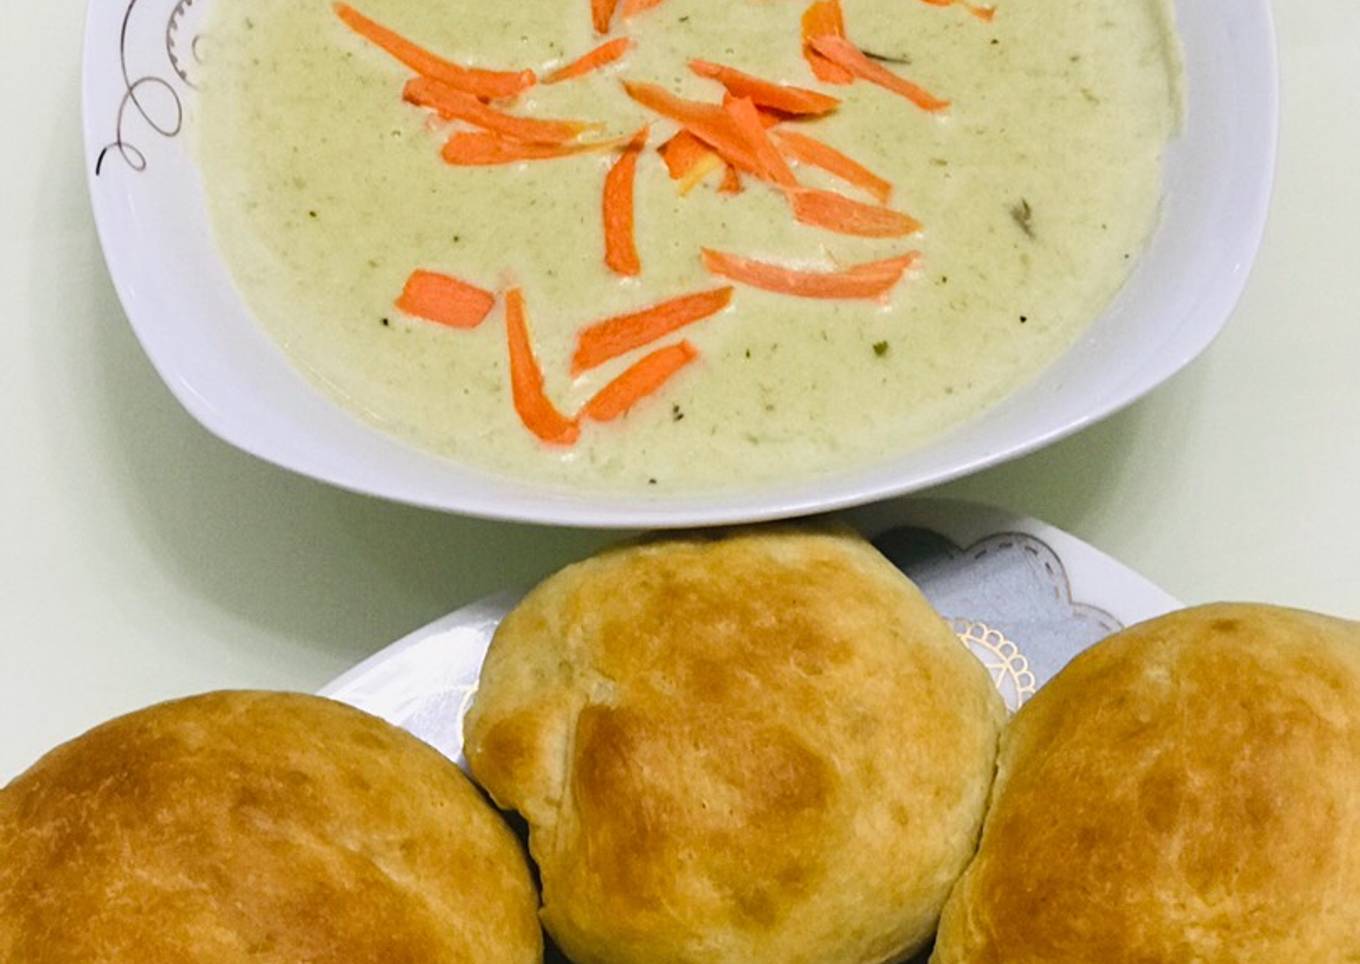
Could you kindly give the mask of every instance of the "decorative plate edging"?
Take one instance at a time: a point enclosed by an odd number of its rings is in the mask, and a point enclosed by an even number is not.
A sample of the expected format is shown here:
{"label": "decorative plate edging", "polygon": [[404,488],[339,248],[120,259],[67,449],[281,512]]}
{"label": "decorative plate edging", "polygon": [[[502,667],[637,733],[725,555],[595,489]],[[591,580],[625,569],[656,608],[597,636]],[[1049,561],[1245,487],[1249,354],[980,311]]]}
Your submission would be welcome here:
{"label": "decorative plate edging", "polygon": [[1036,535],[1015,531],[998,532],[963,548],[938,531],[906,525],[888,530],[874,540],[877,547],[917,585],[970,649],[986,664],[1012,711],[1019,708],[1037,689],[1036,679],[1049,678],[1062,667],[1053,656],[1058,653],[1073,654],[1124,628],[1120,620],[1102,608],[1074,600],[1066,565],[1056,549]]}

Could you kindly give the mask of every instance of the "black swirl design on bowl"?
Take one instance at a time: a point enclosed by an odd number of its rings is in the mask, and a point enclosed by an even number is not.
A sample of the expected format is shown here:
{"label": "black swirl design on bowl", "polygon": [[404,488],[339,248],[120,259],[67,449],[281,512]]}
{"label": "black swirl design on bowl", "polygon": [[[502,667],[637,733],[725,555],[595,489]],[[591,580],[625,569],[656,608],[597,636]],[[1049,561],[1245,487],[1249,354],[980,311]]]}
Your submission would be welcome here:
{"label": "black swirl design on bowl", "polygon": [[[184,104],[175,83],[155,71],[135,74],[129,64],[128,41],[141,0],[129,0],[122,18],[119,33],[119,64],[124,90],[115,116],[113,140],[100,150],[95,162],[95,176],[101,176],[111,151],[121,158],[130,170],[140,173],[148,167],[146,153],[127,137],[127,125],[136,117],[153,133],[164,138],[176,138],[184,128]],[[192,73],[193,66],[201,62],[198,55],[199,35],[185,29],[185,22],[197,0],[175,0],[164,26],[165,48],[171,75],[190,88],[196,88]]]}

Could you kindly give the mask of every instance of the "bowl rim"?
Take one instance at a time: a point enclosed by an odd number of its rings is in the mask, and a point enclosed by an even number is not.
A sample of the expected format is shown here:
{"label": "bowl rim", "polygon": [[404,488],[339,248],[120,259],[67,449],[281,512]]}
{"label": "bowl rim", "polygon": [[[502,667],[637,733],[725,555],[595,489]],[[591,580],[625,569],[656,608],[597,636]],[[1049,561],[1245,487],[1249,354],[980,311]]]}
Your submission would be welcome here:
{"label": "bowl rim", "polygon": [[[1039,431],[938,469],[903,472],[876,482],[855,479],[883,466],[870,465],[843,475],[806,478],[793,494],[769,496],[772,486],[707,491],[697,498],[668,499],[604,490],[577,490],[509,478],[503,481],[541,491],[539,495],[469,495],[454,488],[441,491],[439,498],[411,485],[366,483],[326,466],[318,466],[225,425],[211,405],[169,367],[165,358],[153,349],[144,330],[145,323],[132,308],[133,298],[125,272],[119,268],[125,256],[111,243],[113,211],[100,198],[94,159],[104,140],[94,120],[92,66],[97,57],[93,25],[99,6],[126,2],[125,21],[140,0],[87,0],[82,42],[81,111],[87,189],[103,258],[124,313],[147,359],[176,400],[209,434],[273,466],[350,492],[435,511],[486,520],[580,528],[661,529],[732,525],[786,519],[859,507],[926,490],[1033,453],[1124,410],[1173,377],[1204,352],[1222,332],[1244,292],[1259,253],[1275,188],[1280,120],[1280,85],[1277,30],[1270,0],[1247,0],[1246,9],[1262,44],[1253,77],[1264,135],[1260,145],[1260,186],[1243,215],[1247,228],[1240,242],[1245,268],[1221,283],[1215,301],[1216,324],[1199,327],[1112,396]],[[447,460],[459,470],[470,471],[493,481],[500,478],[473,465]]]}

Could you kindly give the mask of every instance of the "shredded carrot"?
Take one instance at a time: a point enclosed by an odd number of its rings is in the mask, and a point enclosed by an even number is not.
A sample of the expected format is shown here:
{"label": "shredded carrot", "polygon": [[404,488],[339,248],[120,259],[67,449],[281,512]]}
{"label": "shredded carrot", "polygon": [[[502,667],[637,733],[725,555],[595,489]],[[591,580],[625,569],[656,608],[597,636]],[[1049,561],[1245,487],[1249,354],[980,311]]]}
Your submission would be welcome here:
{"label": "shredded carrot", "polygon": [[883,297],[899,282],[903,275],[919,258],[919,253],[914,251],[898,257],[857,265],[847,269],[828,272],[812,272],[792,269],[705,248],[701,250],[704,263],[711,272],[737,282],[772,292],[816,299],[873,299]]}
{"label": "shredded carrot", "polygon": [[797,132],[782,130],[774,134],[786,154],[801,162],[819,167],[852,184],[867,190],[882,204],[886,204],[892,195],[892,185],[843,153],[816,139]]}
{"label": "shredded carrot", "polygon": [[687,195],[711,173],[726,166],[726,173],[719,190],[724,193],[739,193],[742,189],[739,173],[731,164],[727,164],[705,144],[688,131],[682,129],[658,149],[667,167],[672,180],[678,181],[678,191],[681,196]]}
{"label": "shredded carrot", "polygon": [[506,292],[506,318],[511,387],[514,406],[524,425],[542,441],[560,445],[571,445],[579,438],[578,422],[561,414],[545,394],[543,376],[531,345],[522,293],[517,287]]}
{"label": "shredded carrot", "polygon": [[535,144],[512,140],[494,133],[482,132],[456,132],[448,138],[441,152],[444,162],[454,166],[486,166],[516,163],[521,161],[551,159],[616,148],[627,140],[614,139],[585,143],[561,144]]}
{"label": "shredded carrot", "polygon": [[844,234],[868,237],[897,237],[911,234],[920,230],[921,224],[906,214],[884,207],[861,203],[834,192],[802,188],[788,190],[795,216],[800,222]]}
{"label": "shredded carrot", "polygon": [[922,88],[894,73],[868,57],[860,50],[844,38],[832,36],[821,36],[810,41],[814,51],[849,71],[857,77],[883,87],[906,98],[927,112],[939,112],[949,107],[949,101],[939,99]]}
{"label": "shredded carrot", "polygon": [[751,173],[759,173],[760,167],[745,138],[731,117],[720,106],[683,99],[654,84],[624,82],[624,87],[632,99],[655,112],[676,122],[712,148],[726,160]]}
{"label": "shredded carrot", "polygon": [[352,30],[421,75],[444,83],[474,96],[496,99],[513,97],[537,83],[534,71],[505,72],[463,67],[438,56],[418,46],[385,27],[369,19],[346,3],[334,3],[333,8],[338,17]]}
{"label": "shredded carrot", "polygon": [[807,89],[781,85],[761,79],[733,68],[701,60],[692,60],[688,63],[692,71],[702,77],[715,80],[722,84],[732,96],[749,98],[758,106],[775,110],[791,115],[819,115],[828,113],[836,109],[840,102],[836,98]]}
{"label": "shredded carrot", "polygon": [[606,422],[624,415],[639,402],[657,392],[679,371],[699,357],[699,352],[689,341],[683,341],[678,344],[660,349],[649,354],[631,366],[602,389],[587,403],[583,411],[584,416],[595,421]]}
{"label": "shredded carrot", "polygon": [[710,150],[706,150],[702,157],[690,169],[684,177],[680,179],[677,186],[680,196],[686,196],[712,173],[724,168],[725,163],[717,154]]}
{"label": "shredded carrot", "polygon": [[819,0],[809,7],[802,17],[802,33],[805,58],[816,77],[825,83],[850,84],[855,76],[847,69],[831,61],[812,48],[812,41],[818,37],[831,36],[844,38],[846,34],[843,13],[839,0]]}
{"label": "shredded carrot", "polygon": [[694,167],[707,156],[714,156],[712,151],[701,141],[688,131],[682,129],[658,148],[672,180],[681,180],[687,176]]}
{"label": "shredded carrot", "polygon": [[733,120],[759,163],[762,177],[784,187],[796,187],[798,183],[787,163],[770,139],[757,108],[749,98],[741,97],[729,101],[724,108]]}
{"label": "shredded carrot", "polygon": [[623,0],[623,14],[625,18],[633,16],[657,6],[664,0]]}
{"label": "shredded carrot", "polygon": [[580,333],[572,362],[572,374],[576,375],[596,367],[612,359],[657,340],[678,329],[710,317],[729,306],[733,290],[730,286],[673,299],[634,313],[609,318],[589,326]]}
{"label": "shredded carrot", "polygon": [[991,22],[994,18],[997,9],[992,6],[975,5],[965,0],[922,0],[924,2],[937,7],[945,7],[957,5],[963,7],[975,17],[985,22]]}
{"label": "shredded carrot", "polygon": [[534,144],[562,144],[575,140],[583,131],[600,129],[603,125],[575,121],[545,120],[513,116],[489,107],[477,98],[439,81],[422,76],[410,79],[404,88],[403,97],[409,103],[434,110],[446,120],[458,119],[493,132],[511,140]]}
{"label": "shredded carrot", "polygon": [[643,128],[634,137],[606,176],[603,197],[603,210],[606,265],[617,274],[625,276],[637,276],[641,271],[641,263],[636,248],[634,229],[634,197],[637,162],[649,136],[649,128]]}
{"label": "shredded carrot", "polygon": [[591,9],[593,25],[596,32],[600,34],[607,34],[619,0],[591,0]]}
{"label": "shredded carrot", "polygon": [[621,37],[601,45],[574,61],[556,70],[545,78],[544,83],[554,84],[586,75],[620,59],[632,48],[633,42],[630,38]]}
{"label": "shredded carrot", "polygon": [[395,305],[401,312],[450,327],[468,329],[477,327],[491,311],[495,302],[494,294],[450,276],[423,270],[416,270],[409,277]]}
{"label": "shredded carrot", "polygon": [[[757,107],[757,114],[762,127],[767,130],[780,124],[790,116],[770,109]],[[722,101],[722,105],[725,109],[737,99],[731,92],[725,92]]]}

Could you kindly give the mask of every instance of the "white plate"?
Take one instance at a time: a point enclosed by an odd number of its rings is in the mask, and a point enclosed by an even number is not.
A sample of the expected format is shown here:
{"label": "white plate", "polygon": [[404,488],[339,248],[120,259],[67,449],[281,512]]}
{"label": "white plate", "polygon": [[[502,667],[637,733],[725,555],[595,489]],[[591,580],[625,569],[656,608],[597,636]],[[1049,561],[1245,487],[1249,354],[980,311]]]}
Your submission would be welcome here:
{"label": "white plate", "polygon": [[[961,640],[987,665],[1008,705],[1014,710],[1082,650],[1122,627],[1181,608],[1176,600],[1128,568],[1068,534],[1036,520],[965,502],[925,500],[877,506],[846,514],[846,518],[868,535],[917,582],[938,610],[951,621]],[[424,627],[368,659],[321,690],[321,694],[350,704],[405,728],[462,765],[462,718],[476,690],[480,667],[497,625],[522,594],[515,590],[477,602]]]}
{"label": "white plate", "polygon": [[90,191],[105,256],[127,314],[152,363],[180,402],[212,433],[264,459],[339,486],[411,503],[486,517],[575,525],[657,527],[726,523],[799,515],[870,502],[955,478],[1046,445],[1124,407],[1175,373],[1206,347],[1223,325],[1242,290],[1262,232],[1273,170],[1277,127],[1277,81],[1274,36],[1268,0],[1239,0],[1229,5],[1177,0],[1176,11],[1185,52],[1189,120],[1167,152],[1162,222],[1124,291],[1072,349],[1036,381],[985,415],[922,448],[867,469],[730,493],[647,497],[567,493],[497,477],[410,448],[353,419],[308,385],[254,322],[232,285],[212,240],[198,177],[181,130],[195,106],[198,25],[213,0],[90,0],[84,58],[83,108]]}

